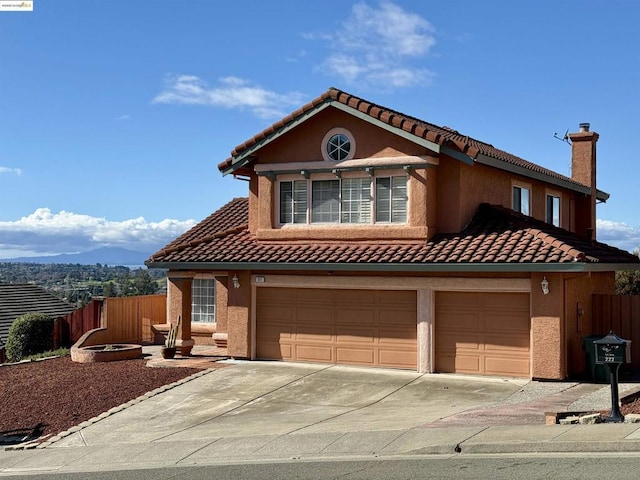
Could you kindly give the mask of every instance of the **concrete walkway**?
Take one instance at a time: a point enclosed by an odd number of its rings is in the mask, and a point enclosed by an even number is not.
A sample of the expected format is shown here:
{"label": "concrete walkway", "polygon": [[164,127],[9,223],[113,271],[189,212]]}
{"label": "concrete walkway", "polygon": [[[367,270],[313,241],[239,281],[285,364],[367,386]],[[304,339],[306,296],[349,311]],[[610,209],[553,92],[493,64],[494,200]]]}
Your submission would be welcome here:
{"label": "concrete walkway", "polygon": [[[272,362],[231,362],[230,367],[207,370],[166,389],[160,389],[81,425],[33,449],[0,451],[0,475],[21,473],[108,470],[255,461],[437,454],[473,454],[537,452],[607,452],[640,451],[640,424],[545,425],[545,412],[603,410],[610,408],[609,386],[560,382],[530,382],[525,380],[445,375],[422,375],[414,372],[308,364],[292,364]],[[621,384],[621,395],[638,388],[637,384]]]}

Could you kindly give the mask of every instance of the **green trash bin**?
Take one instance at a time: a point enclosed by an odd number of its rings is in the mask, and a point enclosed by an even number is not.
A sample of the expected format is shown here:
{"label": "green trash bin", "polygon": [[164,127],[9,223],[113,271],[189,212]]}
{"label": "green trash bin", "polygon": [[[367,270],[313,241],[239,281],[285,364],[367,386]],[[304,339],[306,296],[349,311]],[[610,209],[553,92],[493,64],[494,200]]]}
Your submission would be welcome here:
{"label": "green trash bin", "polygon": [[596,361],[595,346],[593,342],[604,337],[606,335],[592,335],[583,338],[583,349],[584,349],[587,367],[587,371],[591,380],[596,383],[609,383],[609,374],[608,370],[604,364],[597,364]]}

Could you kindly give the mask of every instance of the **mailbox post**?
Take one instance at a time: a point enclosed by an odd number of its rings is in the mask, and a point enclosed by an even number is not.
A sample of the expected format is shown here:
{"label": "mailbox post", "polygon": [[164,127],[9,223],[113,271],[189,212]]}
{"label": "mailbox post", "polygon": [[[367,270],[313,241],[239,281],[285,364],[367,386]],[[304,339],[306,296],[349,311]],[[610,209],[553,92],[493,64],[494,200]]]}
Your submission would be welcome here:
{"label": "mailbox post", "polygon": [[607,422],[624,422],[624,417],[620,411],[619,404],[618,381],[618,371],[621,364],[631,362],[630,347],[631,341],[620,338],[611,330],[608,335],[600,339],[593,342],[595,350],[595,362],[598,364],[604,364],[608,368],[611,387],[611,396],[612,406],[610,414],[605,420]]}

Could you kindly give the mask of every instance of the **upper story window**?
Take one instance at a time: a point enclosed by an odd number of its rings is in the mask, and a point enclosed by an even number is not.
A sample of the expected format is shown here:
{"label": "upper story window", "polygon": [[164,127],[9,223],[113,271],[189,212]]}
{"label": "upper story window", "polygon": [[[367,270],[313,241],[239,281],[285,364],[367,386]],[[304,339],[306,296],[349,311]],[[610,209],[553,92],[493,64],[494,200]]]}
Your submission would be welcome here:
{"label": "upper story window", "polygon": [[307,223],[307,180],[299,180],[301,181],[280,182],[280,223]]}
{"label": "upper story window", "polygon": [[377,223],[407,223],[407,176],[401,176],[353,178],[283,181],[279,182],[280,202],[280,224],[303,223],[327,223],[366,224]]}
{"label": "upper story window", "polygon": [[525,215],[530,215],[530,189],[520,186],[513,185],[513,210],[521,213]]}
{"label": "upper story window", "polygon": [[407,214],[407,188],[406,177],[384,177],[382,178],[376,178],[376,222],[380,222],[401,223],[406,222]]}
{"label": "upper story window", "polygon": [[194,278],[192,281],[192,294],[191,317],[192,322],[215,323],[215,278]]}
{"label": "upper story window", "polygon": [[333,128],[324,136],[321,147],[323,160],[337,162],[347,160],[354,158],[356,145],[354,136],[347,130],[343,128]]}
{"label": "upper story window", "polygon": [[557,227],[560,227],[560,197],[552,194],[547,194],[546,199],[546,222],[551,224]]}

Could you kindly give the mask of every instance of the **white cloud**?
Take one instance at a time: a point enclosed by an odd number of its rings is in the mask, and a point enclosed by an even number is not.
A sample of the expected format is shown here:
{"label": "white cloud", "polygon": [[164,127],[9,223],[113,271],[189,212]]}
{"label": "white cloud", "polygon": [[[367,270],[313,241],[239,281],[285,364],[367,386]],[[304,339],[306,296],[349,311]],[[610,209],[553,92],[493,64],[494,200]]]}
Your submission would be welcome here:
{"label": "white cloud", "polygon": [[192,75],[167,75],[165,79],[165,87],[163,91],[152,99],[152,103],[199,105],[218,107],[230,109],[248,109],[261,118],[279,117],[285,115],[289,106],[298,106],[303,100],[303,95],[297,92],[282,94],[267,90],[244,79],[231,76],[220,78],[218,86],[214,87],[209,86],[203,79]]}
{"label": "white cloud", "polygon": [[124,114],[116,118],[116,120],[123,121],[129,120],[131,118],[130,115],[126,114]]}
{"label": "white cloud", "polygon": [[348,18],[341,24],[342,30],[335,35],[306,33],[303,37],[310,40],[326,40],[330,42],[332,51],[319,68],[326,73],[340,77],[349,83],[364,82],[374,85],[389,87],[406,87],[429,82],[434,74],[412,62],[428,54],[435,44],[435,29],[427,20],[416,14],[408,12],[391,2],[381,2],[377,9],[363,2],[354,5]]}
{"label": "white cloud", "polygon": [[625,223],[598,219],[596,223],[597,240],[601,242],[606,243],[631,252],[640,248],[640,228],[636,227],[631,227]]}
{"label": "white cloud", "polygon": [[18,168],[14,168],[4,167],[0,166],[0,174],[5,174],[3,173],[10,174],[14,174],[19,176],[23,173],[22,169]]}
{"label": "white cloud", "polygon": [[31,214],[16,221],[0,221],[0,258],[83,252],[106,246],[116,246],[151,253],[167,244],[196,223],[193,219],[184,221],[168,219],[157,222],[148,222],[142,217],[118,222],[65,211],[54,213],[48,208],[40,208]]}

